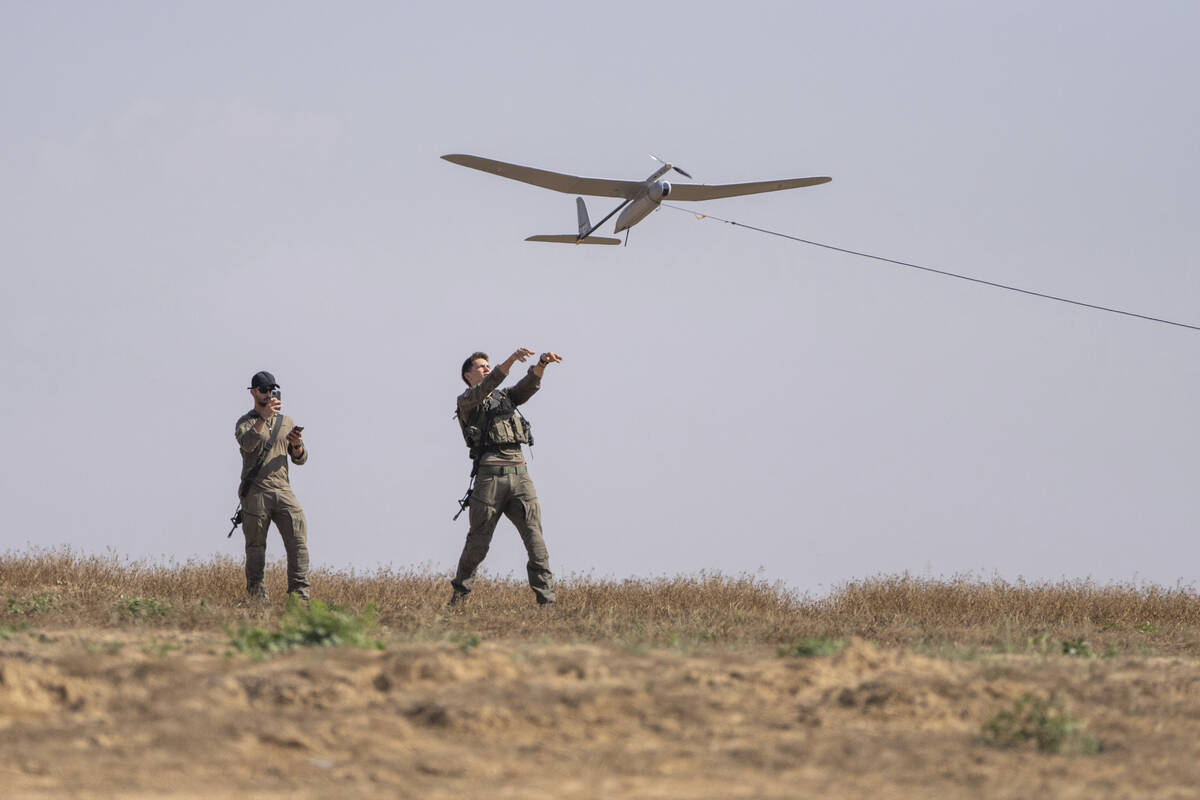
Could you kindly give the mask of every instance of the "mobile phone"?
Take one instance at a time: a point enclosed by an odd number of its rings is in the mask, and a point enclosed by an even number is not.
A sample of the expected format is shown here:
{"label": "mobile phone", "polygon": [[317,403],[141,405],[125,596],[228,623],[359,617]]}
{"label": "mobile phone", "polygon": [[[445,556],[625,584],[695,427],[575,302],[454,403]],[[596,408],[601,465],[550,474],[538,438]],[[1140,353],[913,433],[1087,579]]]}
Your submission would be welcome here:
{"label": "mobile phone", "polygon": [[304,426],[294,426],[292,430],[293,432],[300,433],[304,430]]}

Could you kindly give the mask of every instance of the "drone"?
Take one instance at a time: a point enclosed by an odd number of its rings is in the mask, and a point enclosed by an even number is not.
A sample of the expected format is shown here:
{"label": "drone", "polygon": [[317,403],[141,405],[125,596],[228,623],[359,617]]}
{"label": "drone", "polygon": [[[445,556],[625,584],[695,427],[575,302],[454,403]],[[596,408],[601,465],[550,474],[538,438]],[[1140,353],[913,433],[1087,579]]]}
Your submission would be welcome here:
{"label": "drone", "polygon": [[623,202],[595,225],[591,224],[583,196],[577,197],[578,234],[528,236],[524,241],[577,244],[618,245],[622,241],[617,238],[591,235],[602,225],[619,212],[613,233],[627,232],[624,243],[628,244],[628,231],[652,212],[667,198],[683,201],[700,201],[784,190],[830,183],[831,177],[812,177],[730,184],[673,184],[661,179],[671,170],[691,180],[691,175],[682,169],[651,155],[662,166],[643,181],[591,178],[544,170],[472,155],[449,154],[441,157],[449,162],[543,188],[570,194],[621,198]]}

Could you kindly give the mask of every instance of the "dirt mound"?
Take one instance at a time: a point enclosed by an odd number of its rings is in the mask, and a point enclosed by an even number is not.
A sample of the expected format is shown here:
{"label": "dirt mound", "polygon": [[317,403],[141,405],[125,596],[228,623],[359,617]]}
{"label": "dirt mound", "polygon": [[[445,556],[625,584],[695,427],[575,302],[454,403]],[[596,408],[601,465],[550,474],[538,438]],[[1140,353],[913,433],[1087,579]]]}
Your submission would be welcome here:
{"label": "dirt mound", "polygon": [[[1043,796],[1165,797],[1200,780],[1196,719],[1200,719],[1200,664],[1181,660],[1161,663],[1002,657],[953,662],[852,640],[836,655],[812,658],[782,657],[772,649],[630,650],[584,645],[487,642],[391,643],[384,651],[311,648],[261,661],[229,654],[219,637],[193,637],[165,648],[162,638],[126,633],[123,648],[88,646],[80,631],[40,640],[0,642],[0,777],[8,797],[400,797],[446,798],[484,791],[499,798],[730,797],[780,798],[822,793],[836,797]],[[996,750],[976,743],[982,724],[1025,694],[1063,693],[1106,750],[1095,758],[1046,756],[1030,749]]]}
{"label": "dirt mound", "polygon": [[104,691],[93,681],[65,676],[54,665],[29,663],[14,659],[2,659],[0,663],[0,727],[8,727],[22,720],[60,712],[79,714],[85,711],[99,711]]}

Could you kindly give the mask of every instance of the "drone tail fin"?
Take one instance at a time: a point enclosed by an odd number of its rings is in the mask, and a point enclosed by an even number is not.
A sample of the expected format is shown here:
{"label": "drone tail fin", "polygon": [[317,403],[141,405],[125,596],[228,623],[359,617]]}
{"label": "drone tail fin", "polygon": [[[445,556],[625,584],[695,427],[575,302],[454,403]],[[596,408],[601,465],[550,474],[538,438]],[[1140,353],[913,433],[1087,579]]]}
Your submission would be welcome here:
{"label": "drone tail fin", "polygon": [[579,237],[585,237],[591,232],[592,228],[584,200],[581,196],[577,198],[577,209],[579,229]]}
{"label": "drone tail fin", "polygon": [[525,241],[558,243],[581,244],[616,245],[621,243],[619,239],[607,237],[590,235],[594,229],[589,217],[583,197],[577,197],[577,210],[579,229],[578,234],[553,235],[539,235],[527,237]]}

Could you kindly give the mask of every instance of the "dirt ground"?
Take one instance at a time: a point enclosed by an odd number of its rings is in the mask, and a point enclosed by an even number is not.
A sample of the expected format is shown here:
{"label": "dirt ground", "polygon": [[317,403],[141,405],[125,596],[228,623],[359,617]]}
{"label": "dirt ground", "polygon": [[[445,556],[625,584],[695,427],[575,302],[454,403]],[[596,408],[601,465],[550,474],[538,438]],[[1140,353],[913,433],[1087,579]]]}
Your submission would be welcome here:
{"label": "dirt ground", "polygon": [[[384,650],[304,649],[260,661],[230,653],[227,636],[85,629],[13,634],[0,642],[0,793],[4,798],[317,798],[372,797],[456,798],[480,793],[499,798],[946,798],[1186,798],[1200,793],[1200,662],[1183,658],[998,655],[954,660],[876,648],[858,639],[836,655],[806,658],[780,656],[774,649],[644,649],[520,642],[388,643]],[[978,743],[982,725],[1027,692],[1045,698],[1055,691],[1067,699],[1070,711],[1101,744],[1098,755],[1051,755],[1029,747],[999,749]]]}

